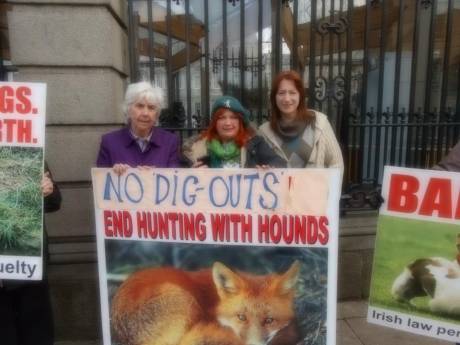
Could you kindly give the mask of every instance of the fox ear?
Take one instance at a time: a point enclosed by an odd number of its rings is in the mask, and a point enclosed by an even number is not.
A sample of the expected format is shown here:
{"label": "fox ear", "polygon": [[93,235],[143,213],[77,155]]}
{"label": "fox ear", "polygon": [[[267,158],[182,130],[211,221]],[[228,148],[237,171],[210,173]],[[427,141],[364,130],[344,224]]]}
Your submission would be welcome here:
{"label": "fox ear", "polygon": [[213,265],[212,272],[213,280],[218,292],[219,296],[230,294],[234,294],[238,293],[242,285],[242,281],[238,274],[235,273],[223,264],[219,262],[215,262]]}
{"label": "fox ear", "polygon": [[293,292],[295,289],[298,278],[300,271],[300,265],[299,261],[295,261],[286,272],[282,274],[279,278],[279,282],[278,286],[280,295],[284,295]]}

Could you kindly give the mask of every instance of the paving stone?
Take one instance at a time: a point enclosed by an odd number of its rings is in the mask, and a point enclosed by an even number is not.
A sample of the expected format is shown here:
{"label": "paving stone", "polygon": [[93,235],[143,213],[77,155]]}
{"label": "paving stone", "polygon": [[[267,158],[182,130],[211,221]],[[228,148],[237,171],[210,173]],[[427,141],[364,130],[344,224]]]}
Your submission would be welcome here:
{"label": "paving stone", "polygon": [[367,301],[361,300],[354,301],[349,301],[338,303],[337,314],[337,319],[342,320],[340,319],[353,318],[364,318],[367,316],[367,312],[368,306]]}
{"label": "paving stone", "polygon": [[353,332],[353,330],[348,326],[346,322],[342,320],[338,320],[337,323],[337,333],[336,344],[339,345],[363,345]]}

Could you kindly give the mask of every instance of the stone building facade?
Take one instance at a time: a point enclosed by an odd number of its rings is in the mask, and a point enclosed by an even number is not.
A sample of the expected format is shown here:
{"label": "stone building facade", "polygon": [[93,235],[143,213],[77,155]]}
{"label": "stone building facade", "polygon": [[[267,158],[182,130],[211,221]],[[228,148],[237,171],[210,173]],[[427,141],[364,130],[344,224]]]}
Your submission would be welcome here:
{"label": "stone building facade", "polygon": [[[62,209],[57,213],[48,215],[46,220],[49,235],[50,257],[49,273],[56,327],[56,339],[60,345],[69,341],[87,344],[97,342],[101,337],[100,330],[96,248],[94,226],[93,203],[91,191],[90,170],[95,161],[101,134],[120,126],[125,121],[120,107],[122,101],[124,89],[129,77],[127,18],[127,2],[122,0],[8,0],[9,8],[7,18],[11,63],[18,69],[14,74],[14,81],[42,82],[47,83],[47,114],[46,157],[55,179],[59,183],[63,197]],[[375,213],[346,216],[341,224],[339,279],[339,299],[364,298],[368,294],[373,243],[375,236]]]}

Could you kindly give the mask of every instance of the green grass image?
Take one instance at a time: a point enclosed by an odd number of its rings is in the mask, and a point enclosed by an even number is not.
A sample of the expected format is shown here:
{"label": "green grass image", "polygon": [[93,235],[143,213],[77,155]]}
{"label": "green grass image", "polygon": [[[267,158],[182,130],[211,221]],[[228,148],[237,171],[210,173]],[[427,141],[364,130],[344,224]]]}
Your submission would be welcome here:
{"label": "green grass image", "polygon": [[37,148],[0,147],[0,255],[14,255],[41,256],[42,222],[42,198],[40,184],[42,172],[43,149]]}
{"label": "green grass image", "polygon": [[433,319],[460,324],[460,316],[455,317],[451,315],[433,314],[428,307],[429,297],[417,297],[411,301],[414,305],[397,302],[391,295],[391,288],[394,280],[408,264],[419,258],[434,257],[443,257],[449,260],[454,260],[457,254],[456,243],[456,237],[460,230],[458,225],[399,218],[391,216],[379,216],[378,228],[369,304],[373,306]]}

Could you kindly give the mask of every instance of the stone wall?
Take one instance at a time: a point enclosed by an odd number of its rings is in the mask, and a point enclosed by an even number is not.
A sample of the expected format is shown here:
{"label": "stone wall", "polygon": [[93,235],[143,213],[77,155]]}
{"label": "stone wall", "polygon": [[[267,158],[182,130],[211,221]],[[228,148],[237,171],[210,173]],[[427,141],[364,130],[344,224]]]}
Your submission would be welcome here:
{"label": "stone wall", "polygon": [[120,107],[128,72],[126,0],[13,0],[7,16],[11,57],[11,61],[19,70],[14,76],[14,81],[47,82],[47,113],[46,158],[55,179],[60,185],[63,198],[62,210],[46,216],[50,247],[50,260],[49,275],[55,315],[57,341],[76,340],[87,341],[101,338],[100,331],[98,289],[93,213],[90,177],[90,169],[94,164],[101,134],[120,125],[124,120]]}

